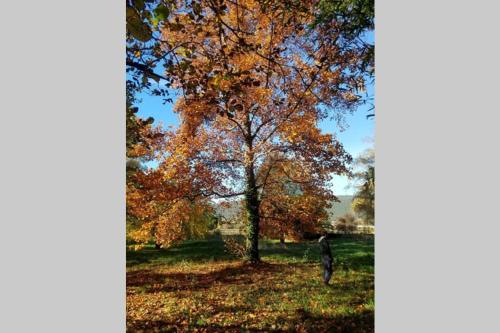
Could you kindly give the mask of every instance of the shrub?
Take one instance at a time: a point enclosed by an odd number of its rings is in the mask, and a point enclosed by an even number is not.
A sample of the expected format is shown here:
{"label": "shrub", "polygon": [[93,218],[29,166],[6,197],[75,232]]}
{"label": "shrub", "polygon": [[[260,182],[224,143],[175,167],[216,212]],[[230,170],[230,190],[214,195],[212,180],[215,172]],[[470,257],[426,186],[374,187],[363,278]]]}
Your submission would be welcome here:
{"label": "shrub", "polygon": [[335,224],[334,228],[336,232],[346,234],[351,234],[356,232],[357,230],[357,226],[355,218],[352,214],[348,213],[343,216],[339,218],[337,222]]}

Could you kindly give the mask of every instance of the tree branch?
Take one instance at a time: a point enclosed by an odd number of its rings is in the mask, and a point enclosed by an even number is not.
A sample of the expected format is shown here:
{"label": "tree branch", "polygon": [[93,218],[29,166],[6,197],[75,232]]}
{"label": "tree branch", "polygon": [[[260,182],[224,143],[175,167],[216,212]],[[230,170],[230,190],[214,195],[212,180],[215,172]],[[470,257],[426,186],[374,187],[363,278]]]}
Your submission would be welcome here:
{"label": "tree branch", "polygon": [[167,81],[169,81],[169,79],[165,77],[154,72],[151,68],[146,65],[135,62],[131,60],[127,59],[126,61],[126,65],[132,67],[145,73],[150,76],[153,76],[160,79]]}

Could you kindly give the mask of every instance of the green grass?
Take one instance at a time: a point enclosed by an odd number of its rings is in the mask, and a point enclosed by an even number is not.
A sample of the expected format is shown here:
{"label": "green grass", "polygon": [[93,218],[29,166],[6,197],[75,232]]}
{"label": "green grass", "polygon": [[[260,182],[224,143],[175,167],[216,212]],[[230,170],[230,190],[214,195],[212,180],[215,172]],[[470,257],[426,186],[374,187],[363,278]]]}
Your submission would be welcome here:
{"label": "green grass", "polygon": [[210,240],[201,240],[185,241],[184,243],[168,249],[155,249],[153,245],[149,245],[139,251],[127,250],[127,267],[143,267],[163,265],[175,265],[183,262],[196,263],[203,263],[213,261],[220,261],[233,259],[237,258],[226,253],[222,240],[215,238]]}
{"label": "green grass", "polygon": [[221,239],[214,238],[210,240],[188,241],[166,250],[148,247],[141,250],[127,252],[127,327],[129,332],[199,331],[204,332],[276,331],[285,332],[372,332],[374,308],[374,249],[373,240],[336,239],[330,240],[334,259],[334,274],[329,287],[322,284],[317,242],[287,243],[284,247],[275,241],[262,241],[259,246],[263,264],[256,266],[249,265],[226,253]]}

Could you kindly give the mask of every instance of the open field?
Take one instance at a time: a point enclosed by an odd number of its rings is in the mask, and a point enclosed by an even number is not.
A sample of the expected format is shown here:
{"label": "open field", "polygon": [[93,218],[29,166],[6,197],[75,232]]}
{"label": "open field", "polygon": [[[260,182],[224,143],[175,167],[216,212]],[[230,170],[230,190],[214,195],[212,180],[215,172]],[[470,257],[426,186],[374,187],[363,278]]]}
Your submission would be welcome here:
{"label": "open field", "polygon": [[127,332],[363,332],[374,332],[374,251],[373,240],[360,240],[337,238],[330,241],[334,258],[334,274],[329,287],[322,284],[317,242],[307,242],[296,244],[287,243],[285,248],[276,242],[262,241],[260,245],[263,263],[257,266],[251,266],[225,253],[222,240],[215,238],[211,240],[189,241],[167,250],[157,250],[151,247],[136,251],[127,252]]}

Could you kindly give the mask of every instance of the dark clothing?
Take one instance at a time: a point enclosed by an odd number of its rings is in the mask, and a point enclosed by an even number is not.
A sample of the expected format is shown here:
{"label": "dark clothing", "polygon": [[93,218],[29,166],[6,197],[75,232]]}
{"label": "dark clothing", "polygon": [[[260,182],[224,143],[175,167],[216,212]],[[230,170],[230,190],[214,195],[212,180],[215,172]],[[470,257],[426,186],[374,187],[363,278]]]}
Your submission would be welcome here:
{"label": "dark clothing", "polygon": [[323,279],[325,284],[329,284],[328,283],[331,278],[333,272],[333,268],[332,266],[333,260],[329,244],[325,236],[324,236],[319,239],[319,240],[321,259],[321,261],[323,269]]}

